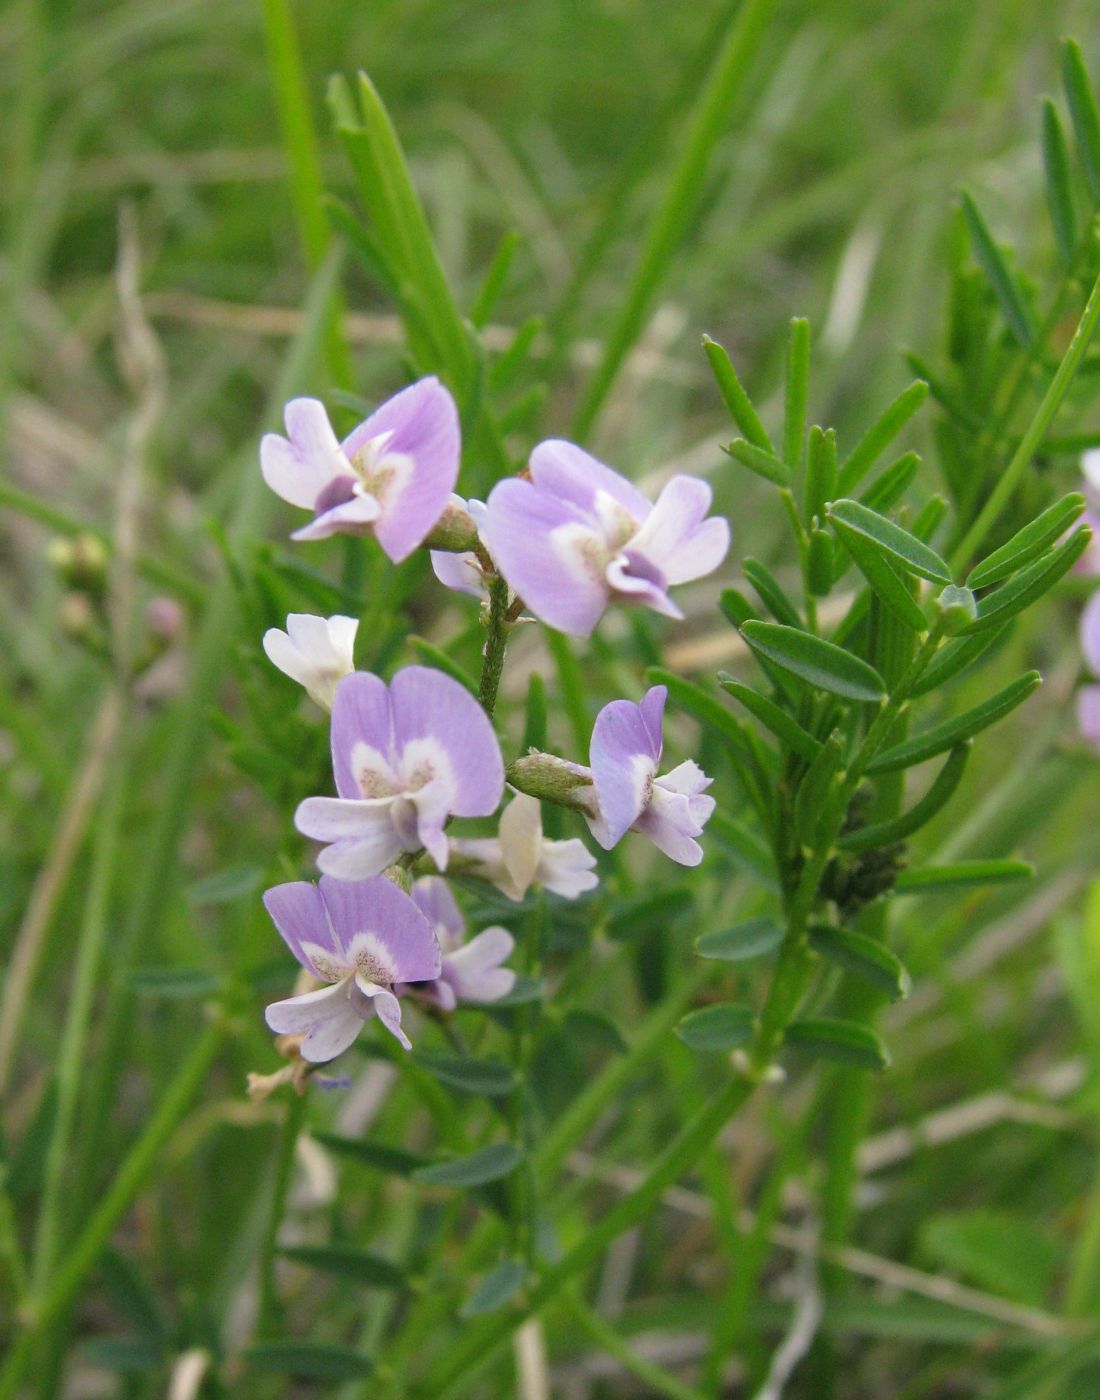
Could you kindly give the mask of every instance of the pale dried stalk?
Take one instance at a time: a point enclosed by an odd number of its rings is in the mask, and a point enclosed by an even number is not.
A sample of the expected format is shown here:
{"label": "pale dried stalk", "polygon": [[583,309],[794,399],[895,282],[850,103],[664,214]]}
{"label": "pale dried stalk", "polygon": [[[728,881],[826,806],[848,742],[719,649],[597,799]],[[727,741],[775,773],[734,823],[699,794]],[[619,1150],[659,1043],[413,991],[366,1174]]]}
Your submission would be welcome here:
{"label": "pale dried stalk", "polygon": [[824,1307],[816,1271],[818,1230],[811,1232],[816,1249],[799,1254],[796,1266],[796,1303],[788,1330],[774,1355],[764,1384],[757,1394],[756,1400],[781,1400],[784,1389],[812,1345],[824,1315]]}
{"label": "pale dried stalk", "polygon": [[120,696],[113,687],[107,692],[93,721],[82,760],[60,818],[47,859],[37,877],[17,935],[0,997],[0,1098],[6,1091],[29,994],[41,959],[48,930],[99,799],[121,718]]}
{"label": "pale dried stalk", "polygon": [[[954,1281],[892,1261],[854,1247],[821,1244],[808,1232],[777,1223],[769,1231],[769,1238],[774,1245],[800,1255],[807,1254],[889,1287],[905,1291],[972,1312],[993,1322],[1045,1338],[1066,1339],[1080,1334],[1080,1326],[1043,1310],[1011,1302]],[[568,1165],[575,1173],[595,1178],[629,1193],[637,1189],[645,1175],[636,1168],[604,1165],[586,1153],[572,1153]],[[668,1207],[695,1218],[710,1219],[713,1207],[708,1198],[680,1186],[665,1191],[660,1199]],[[755,1213],[745,1210],[738,1213],[735,1223],[738,1230],[748,1234],[755,1226]]]}

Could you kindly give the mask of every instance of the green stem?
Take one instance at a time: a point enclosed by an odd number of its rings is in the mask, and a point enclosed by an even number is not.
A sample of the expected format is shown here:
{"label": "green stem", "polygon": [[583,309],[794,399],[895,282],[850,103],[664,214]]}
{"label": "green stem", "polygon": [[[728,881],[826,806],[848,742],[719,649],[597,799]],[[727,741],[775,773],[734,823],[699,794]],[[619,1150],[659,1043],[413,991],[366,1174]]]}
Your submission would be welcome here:
{"label": "green stem", "polygon": [[1080,366],[1100,317],[1100,276],[1093,286],[1081,317],[1060,364],[1030,424],[1011,459],[979,514],[953,552],[951,561],[954,569],[960,570],[968,564],[1005,508],[1042,441]]}
{"label": "green stem", "polygon": [[0,1259],[7,1271],[12,1296],[15,1301],[12,1311],[13,1315],[24,1298],[29,1286],[29,1274],[22,1250],[16,1225],[14,1208],[7,1187],[7,1168],[0,1165]]}
{"label": "green stem", "polygon": [[667,1400],[703,1400],[702,1394],[667,1371],[636,1353],[611,1325],[585,1304],[575,1292],[567,1292],[562,1301],[578,1327],[601,1350],[619,1362],[623,1369],[640,1381],[650,1395],[667,1397]]}
{"label": "green stem", "polygon": [[294,1093],[287,1104],[281,1132],[272,1190],[271,1203],[260,1258],[260,1298],[256,1332],[262,1338],[276,1335],[279,1307],[275,1275],[279,1233],[293,1171],[297,1143],[305,1118],[306,1094]]}
{"label": "green stem", "polygon": [[0,1372],[0,1400],[15,1400],[40,1335],[76,1297],[81,1286],[107,1244],[115,1228],[143,1186],[163,1146],[186,1113],[222,1043],[226,1028],[220,1017],[205,1029],[167,1088],[145,1130],[124,1159],[111,1185],[90,1215],[84,1229],[53,1274],[43,1291],[32,1297],[25,1309],[26,1329],[10,1351]]}
{"label": "green stem", "polygon": [[72,1137],[96,985],[108,932],[110,891],[119,845],[125,777],[124,764],[116,757],[117,768],[97,829],[83,923],[79,940],[70,1004],[62,1037],[56,1071],[57,1106],[46,1159],[33,1262],[33,1287],[41,1295],[55,1269],[61,1238],[61,1222],[65,1198],[66,1172],[71,1161]]}
{"label": "green stem", "polygon": [[509,591],[507,583],[498,575],[493,575],[489,581],[489,609],[483,663],[479,686],[478,699],[489,718],[493,717],[506,652],[509,629],[508,615],[509,605]]}
{"label": "green stem", "polygon": [[[583,1089],[545,1135],[533,1158],[539,1179],[546,1181],[554,1176],[608,1106],[620,1098],[633,1076],[664,1046],[675,1025],[706,981],[713,976],[714,969],[700,963],[691,969],[674,992],[646,1015],[626,1054],[616,1057]],[[497,1234],[492,1221],[488,1218],[471,1234],[457,1263],[448,1259],[424,1292],[418,1306],[399,1338],[391,1342],[388,1359],[399,1374],[453,1310],[448,1284],[471,1276],[485,1263]]]}
{"label": "green stem", "polygon": [[426,1378],[416,1394],[438,1400],[450,1394],[524,1322],[539,1311],[569,1281],[601,1255],[611,1242],[652,1210],[664,1192],[688,1170],[754,1090],[755,1082],[747,1077],[733,1077],[701,1108],[660,1156],[643,1183],[599,1219],[565,1257],[545,1273],[521,1306],[497,1313],[479,1326],[470,1327],[453,1351]]}

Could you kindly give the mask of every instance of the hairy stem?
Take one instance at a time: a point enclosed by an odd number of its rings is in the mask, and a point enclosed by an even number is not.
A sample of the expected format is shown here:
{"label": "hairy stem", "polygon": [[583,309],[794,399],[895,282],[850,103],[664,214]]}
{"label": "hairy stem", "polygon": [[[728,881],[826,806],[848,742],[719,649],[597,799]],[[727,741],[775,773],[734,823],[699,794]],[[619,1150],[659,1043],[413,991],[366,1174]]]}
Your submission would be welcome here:
{"label": "hairy stem", "polygon": [[503,578],[495,574],[489,578],[489,606],[486,641],[478,694],[479,701],[489,718],[493,717],[506,652],[509,627],[509,588]]}

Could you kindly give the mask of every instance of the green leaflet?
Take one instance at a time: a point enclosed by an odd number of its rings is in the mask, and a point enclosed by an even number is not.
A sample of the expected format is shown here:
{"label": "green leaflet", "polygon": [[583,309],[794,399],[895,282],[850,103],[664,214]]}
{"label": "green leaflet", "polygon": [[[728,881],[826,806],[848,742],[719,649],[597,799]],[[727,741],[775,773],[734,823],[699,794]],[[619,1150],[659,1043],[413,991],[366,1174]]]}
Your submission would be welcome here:
{"label": "green leaflet", "polygon": [[877,672],[865,662],[832,643],[794,628],[758,621],[749,621],[740,630],[752,650],[813,687],[857,701],[873,702],[885,698],[885,686]]}
{"label": "green leaflet", "polygon": [[905,998],[911,990],[911,980],[907,971],[900,961],[882,942],[856,931],[825,924],[814,924],[809,931],[811,945],[819,954],[880,989],[894,1002]]}
{"label": "green leaflet", "polygon": [[970,741],[964,741],[951,749],[947,759],[935,780],[923,797],[906,813],[887,821],[853,830],[840,836],[837,843],[841,850],[859,852],[893,844],[904,839],[923,826],[942,808],[954,793],[965,769],[970,750]]}
{"label": "green leaflet", "polygon": [[796,317],[791,320],[788,345],[783,450],[783,458],[792,471],[797,471],[801,463],[805,436],[810,352],[810,323],[804,318]]}
{"label": "green leaflet", "polygon": [[824,431],[815,425],[810,431],[804,492],[804,523],[808,525],[814,518],[823,516],[825,505],[836,495],[837,481],[837,454],[835,429]]}
{"label": "green leaflet", "polygon": [[523,1286],[526,1280],[526,1267],[519,1259],[506,1259],[486,1274],[458,1312],[461,1318],[470,1318],[493,1312],[505,1306]]}
{"label": "green leaflet", "polygon": [[911,767],[963,742],[1008,714],[1025,700],[1041,684],[1042,678],[1037,671],[1027,673],[985,701],[965,712],[881,753],[869,763],[866,771],[870,775]]}
{"label": "green leaflet", "polygon": [[889,1053],[875,1032],[863,1024],[836,1018],[810,1018],[793,1022],[786,1030],[785,1043],[798,1047],[815,1056],[866,1069],[881,1071],[890,1065]]}
{"label": "green leaflet", "polygon": [[753,1034],[753,1015],[749,1006],[721,1003],[691,1012],[682,1019],[675,1029],[678,1037],[691,1048],[710,1053],[722,1053],[747,1044]]}
{"label": "green leaflet", "polygon": [[1003,636],[1008,624],[1004,623],[1001,627],[991,628],[979,633],[951,639],[941,646],[910,694],[915,698],[930,692],[964,670]]}
{"label": "green leaflet", "polygon": [[699,956],[725,961],[742,961],[766,955],[776,950],[783,939],[783,931],[769,918],[757,918],[736,925],[730,928],[704,934],[696,940],[695,947]]}
{"label": "green leaflet", "polygon": [[522,1160],[522,1152],[511,1142],[497,1142],[489,1145],[469,1155],[421,1166],[412,1173],[412,1179],[420,1184],[461,1188],[468,1188],[499,1180],[511,1174]]}
{"label": "green leaflet", "polygon": [[1088,546],[1092,537],[1091,528],[1081,524],[1072,535],[1048,554],[1041,556],[991,593],[982,598],[977,619],[966,629],[965,635],[970,635],[1001,624],[1020,613],[1052,588],[1073,566]]}
{"label": "green leaflet", "polygon": [[927,631],[929,624],[915,597],[889,557],[881,552],[863,536],[855,532],[840,528],[838,532],[841,542],[878,598],[899,620],[915,632]]}
{"label": "green leaflet", "polygon": [[406,1283],[405,1275],[398,1266],[383,1258],[350,1246],[341,1245],[307,1246],[280,1246],[279,1253],[285,1258],[366,1287],[403,1288]]}
{"label": "green leaflet", "polygon": [[798,628],[802,627],[802,620],[795,605],[790,600],[769,570],[759,560],[749,557],[743,560],[742,571],[746,579],[776,620],[786,625]]}
{"label": "green leaflet", "polygon": [[963,191],[961,201],[975,257],[990,285],[1006,322],[1020,345],[1026,348],[1030,346],[1034,333],[1031,313],[1015,275],[1011,272],[972,197]]}
{"label": "green leaflet", "polygon": [[916,380],[897,397],[869,429],[839,469],[838,476],[838,489],[841,495],[848,495],[855,488],[902,429],[918,410],[927,397],[929,385],[922,380]]}
{"label": "green leaflet", "polygon": [[703,348],[709,362],[721,395],[735,423],[746,441],[770,455],[774,455],[770,439],[738,377],[726,349],[705,334],[702,340]]}
{"label": "green leaflet", "polygon": [[1081,50],[1076,40],[1068,38],[1063,45],[1062,58],[1063,82],[1071,117],[1079,157],[1085,176],[1089,194],[1094,205],[1100,203],[1100,114]]}
{"label": "green leaflet", "polygon": [[896,894],[915,893],[963,885],[1000,883],[1033,878],[1036,868],[1028,862],[1010,859],[977,859],[936,866],[931,866],[902,871],[898,876],[893,887]]}
{"label": "green leaflet", "polygon": [[754,445],[745,439],[735,439],[729,446],[722,449],[726,453],[759,476],[780,487],[789,488],[794,478],[789,467],[772,453]]}
{"label": "green leaflet", "polygon": [[1071,265],[1076,241],[1076,220],[1071,163],[1066,137],[1056,106],[1049,97],[1043,100],[1041,137],[1048,206],[1057,246],[1064,264]]}
{"label": "green leaflet", "polygon": [[967,588],[981,589],[1001,580],[1032,561],[1064,534],[1085,509],[1086,503],[1084,496],[1078,493],[1069,493],[1050,507],[972,569],[966,580]]}
{"label": "green leaflet", "polygon": [[500,1097],[510,1093],[514,1085],[514,1075],[508,1065],[500,1061],[437,1052],[417,1051],[412,1060],[448,1086],[470,1094],[491,1097]]}
{"label": "green leaflet", "polygon": [[718,676],[719,683],[725,691],[734,697],[789,748],[803,758],[812,761],[820,750],[820,742],[799,725],[786,711],[765,696],[736,680],[723,671]]}
{"label": "green leaflet", "polygon": [[421,1155],[366,1139],[345,1137],[325,1132],[318,1131],[311,1134],[314,1140],[339,1156],[348,1158],[387,1174],[409,1175],[412,1171],[426,1163],[427,1159]]}
{"label": "green leaflet", "polygon": [[844,539],[853,534],[865,541],[902,570],[940,584],[951,584],[952,578],[948,565],[931,547],[894,522],[854,500],[842,499],[831,504],[826,515]]}
{"label": "green leaflet", "polygon": [[248,1348],[243,1352],[242,1359],[252,1369],[295,1377],[304,1380],[348,1381],[366,1378],[372,1374],[374,1367],[369,1359],[351,1348],[329,1344],[288,1340],[282,1341],[261,1342]]}

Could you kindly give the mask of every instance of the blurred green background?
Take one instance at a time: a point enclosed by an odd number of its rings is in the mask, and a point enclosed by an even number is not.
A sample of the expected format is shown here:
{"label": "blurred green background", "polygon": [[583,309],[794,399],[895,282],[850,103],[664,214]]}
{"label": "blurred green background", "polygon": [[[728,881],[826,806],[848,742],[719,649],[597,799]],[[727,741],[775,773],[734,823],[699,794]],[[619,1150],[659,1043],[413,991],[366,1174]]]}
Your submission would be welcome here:
{"label": "blurred green background", "polygon": [[[273,713],[293,706],[292,690],[257,668],[258,636],[283,595],[268,592],[258,614],[221,597],[226,571],[251,565],[277,507],[265,500],[220,535],[257,472],[256,444],[310,286],[260,3],[117,3],[11,0],[0,17],[3,262],[0,272],[0,424],[7,508],[0,520],[0,929],[7,949],[55,856],[87,758],[104,667],[76,640],[47,542],[75,521],[111,533],[114,487],[142,382],[119,369],[117,274],[121,205],[130,208],[145,312],[163,357],[164,387],[142,469],[138,548],[150,558],[139,600],[165,590],[185,603],[189,639],[137,709],[109,922],[103,1007],[94,1023],[71,1208],[93,1200],[104,1171],[147,1120],[196,1030],[196,1002],[131,998],[132,967],[183,966],[200,975],[266,971],[269,990],[288,974],[256,896],[277,860],[301,859],[289,816],[304,771],[324,775],[324,734]],[[704,330],[724,342],[769,422],[778,413],[788,318],[809,316],[815,341],[810,421],[835,424],[849,443],[911,376],[900,351],[942,356],[947,254],[959,187],[972,189],[995,233],[1012,241],[1029,276],[1050,280],[1056,265],[1042,191],[1038,98],[1058,87],[1058,39],[1075,34],[1095,75],[1100,69],[1100,19],[1091,0],[1030,4],[1001,0],[781,0],[747,72],[637,346],[616,385],[589,445],[636,478],[676,463],[709,472],[730,428],[697,344]],[[1078,671],[1073,590],[1014,640],[959,707],[1032,662],[1048,671],[1046,693],[979,749],[956,808],[922,840],[930,851],[996,855],[1022,849],[1042,867],[1035,890],[904,905],[898,924],[919,991],[886,1025],[896,1064],[885,1085],[857,1230],[861,1246],[1022,1305],[1087,1312],[1097,1298],[1091,1274],[1064,1300],[1065,1252],[1082,1231],[1093,1231],[1082,1272],[1096,1264],[1095,1108],[1061,1106],[1096,1066],[1095,975],[1079,942],[1081,894],[1097,865],[1095,770],[1074,742],[1068,700]],[[324,99],[329,74],[367,68],[393,115],[460,306],[471,306],[501,235],[515,228],[523,240],[486,338],[497,348],[532,315],[545,318],[508,443],[518,459],[538,437],[567,431],[684,138],[685,121],[736,6],[642,2],[449,3],[433,0],[294,6],[325,187],[354,203]],[[244,1072],[275,1067],[254,989],[202,1103],[179,1130],[124,1242],[167,1317],[165,1354],[217,1337],[262,1239],[278,1115],[245,1105]],[[994,1328],[992,1376],[1018,1362],[1013,1327],[895,1292],[888,1270],[831,1326],[861,1357],[851,1395],[961,1396]],[[17,1211],[37,1201],[50,1081],[92,866],[80,833],[52,907],[7,1090],[5,1159]],[[349,259],[345,287],[356,394],[374,402],[403,376],[401,330],[380,287]],[[670,1264],[652,1247],[640,1306],[625,1328],[695,1328],[716,1288],[712,1258],[693,1269],[691,1244]],[[663,1139],[696,1089],[692,1060],[675,1044],[625,1152],[634,1161]],[[716,488],[735,529],[735,553],[773,558],[782,524],[759,485],[726,475]],[[888,1133],[962,1103],[978,1125],[925,1155]],[[700,589],[672,665],[712,670],[713,589]],[[629,994],[656,1001],[690,966],[690,940],[665,946]],[[737,1185],[750,1199],[774,1110],[760,1107],[740,1130]],[[121,1285],[94,1294],[75,1330],[115,1336],[128,1326]],[[413,596],[407,625],[451,635],[469,615],[435,614]],[[707,899],[743,898],[743,876],[716,855]],[[43,1396],[56,1391],[71,1350],[62,1327],[39,1380]],[[363,589],[362,564],[333,550],[303,557]],[[333,402],[332,373],[316,356],[301,387]],[[615,694],[620,662],[597,648],[598,691]],[[635,683],[652,637],[632,634],[624,660]],[[290,771],[265,769],[260,741],[288,745]],[[778,1294],[753,1314],[758,1338],[784,1314]],[[384,1125],[398,1142],[417,1109],[404,1103]],[[126,1394],[162,1394],[157,1371],[142,1376]],[[981,1106],[1010,1082],[1029,1086],[1017,1099]],[[249,696],[270,695],[235,731]],[[84,823],[94,835],[102,810],[98,793]],[[315,1309],[307,1299],[296,1324],[308,1333]],[[594,995],[619,1020],[627,1002]],[[564,1323],[566,1363],[581,1343]]]}

